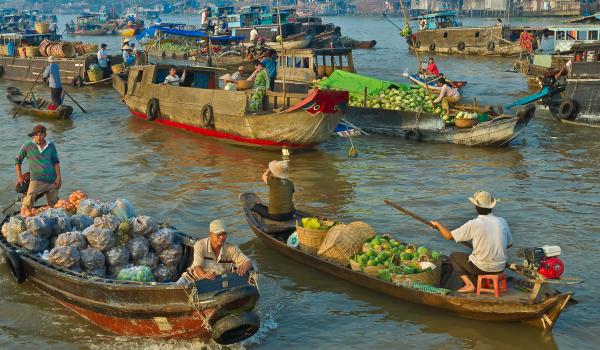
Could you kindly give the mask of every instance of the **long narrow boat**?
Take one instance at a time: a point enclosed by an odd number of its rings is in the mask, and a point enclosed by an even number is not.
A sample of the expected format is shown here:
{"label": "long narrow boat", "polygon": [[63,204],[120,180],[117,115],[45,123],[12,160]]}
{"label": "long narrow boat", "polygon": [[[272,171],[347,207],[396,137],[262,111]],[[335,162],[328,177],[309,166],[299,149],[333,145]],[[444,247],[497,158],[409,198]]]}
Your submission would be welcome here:
{"label": "long narrow boat", "polygon": [[8,87],[6,97],[8,101],[12,104],[14,109],[18,109],[19,113],[33,115],[33,116],[50,118],[61,119],[68,119],[72,117],[73,107],[66,105],[62,105],[55,109],[47,109],[51,102],[43,98],[26,98],[17,87]]}
{"label": "long narrow boat", "polygon": [[[421,76],[416,74],[411,74],[407,77],[415,84],[428,89],[428,90],[432,90],[437,92],[441,91],[441,87],[437,85],[437,81],[436,77],[432,77],[432,78],[428,80]],[[465,81],[448,81],[453,87],[460,90],[468,83]]]}
{"label": "long narrow boat", "polygon": [[[512,322],[524,322],[550,331],[571,297],[573,293],[562,293],[541,282],[537,287],[530,286],[533,291],[529,294],[513,288],[514,282],[508,283],[509,290],[500,297],[482,295],[453,293],[449,295],[433,294],[393,284],[370,276],[362,272],[352,270],[350,267],[337,265],[287,245],[287,239],[295,230],[294,221],[308,215],[297,211],[294,220],[289,222],[275,222],[267,220],[254,213],[251,209],[256,203],[261,203],[260,198],[252,193],[240,194],[241,203],[245,213],[248,224],[257,237],[269,248],[298,262],[320,271],[383,294],[405,301],[433,307],[451,312],[469,318],[480,320]],[[531,282],[520,281],[526,285]],[[442,281],[446,280],[442,275]]]}
{"label": "long narrow boat", "polygon": [[[133,115],[152,122],[182,129],[206,136],[240,144],[279,149],[285,147],[298,149],[314,147],[328,138],[343,117],[347,108],[348,92],[314,89],[308,94],[279,93],[268,91],[263,101],[263,111],[258,113],[249,113],[249,107],[252,91],[225,91],[217,87],[217,73],[222,74],[223,70],[206,67],[186,67],[186,79],[178,86],[162,85],[170,67],[163,65],[131,66],[127,82],[120,75],[113,75],[113,85],[120,94]],[[184,73],[182,67],[178,75]]]}
{"label": "long narrow boat", "polygon": [[[125,281],[96,277],[82,273],[78,273],[55,265],[7,241],[4,236],[0,234],[0,248],[6,257],[6,261],[12,276],[18,284],[27,280],[45,294],[107,332],[123,336],[142,336],[147,337],[189,339],[213,339],[218,343],[229,344],[241,341],[251,336],[258,330],[260,322],[257,315],[252,311],[259,297],[258,289],[249,282],[248,277],[241,277],[235,274],[223,275],[213,280],[203,280],[196,283],[195,290],[173,283],[149,283]],[[182,233],[178,233],[184,249],[182,262],[177,270],[181,273],[191,264],[193,257],[193,247],[196,239]],[[11,216],[5,216],[2,225],[9,220]]]}

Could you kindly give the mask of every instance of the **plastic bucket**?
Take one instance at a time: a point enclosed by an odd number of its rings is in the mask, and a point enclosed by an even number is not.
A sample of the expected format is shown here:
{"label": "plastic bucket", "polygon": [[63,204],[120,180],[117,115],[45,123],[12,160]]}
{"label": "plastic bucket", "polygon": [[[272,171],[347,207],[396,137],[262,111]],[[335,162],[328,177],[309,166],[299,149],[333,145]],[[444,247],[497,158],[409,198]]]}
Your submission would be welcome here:
{"label": "plastic bucket", "polygon": [[7,52],[7,56],[14,56],[14,43],[10,42],[6,44]]}

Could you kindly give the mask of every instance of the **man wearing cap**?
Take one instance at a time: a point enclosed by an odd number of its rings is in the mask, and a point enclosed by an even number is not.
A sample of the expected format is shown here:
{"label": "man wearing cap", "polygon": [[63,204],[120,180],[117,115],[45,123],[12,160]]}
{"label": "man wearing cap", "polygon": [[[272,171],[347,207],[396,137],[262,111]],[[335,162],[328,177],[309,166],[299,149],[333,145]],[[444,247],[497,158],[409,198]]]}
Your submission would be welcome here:
{"label": "man wearing cap", "polygon": [[196,281],[204,279],[214,279],[217,275],[229,273],[233,272],[235,266],[238,275],[242,276],[252,269],[253,265],[249,258],[245,256],[241,250],[236,246],[226,243],[227,233],[225,225],[222,220],[215,220],[210,223],[209,236],[196,242],[194,246],[194,256],[192,264],[182,275],[177,283],[189,286]]}
{"label": "man wearing cap", "polygon": [[58,191],[61,186],[61,173],[59,160],[56,148],[53,142],[46,139],[46,128],[42,125],[36,125],[28,136],[33,137],[32,141],[26,142],[21,148],[15,159],[15,165],[18,184],[23,184],[25,181],[22,171],[22,161],[27,158],[31,181],[29,185],[28,191],[22,202],[22,208],[31,208],[35,203],[36,195],[46,192],[48,205],[54,206],[58,200]]}
{"label": "man wearing cap", "polygon": [[97,58],[99,67],[103,70],[103,76],[104,78],[108,77],[108,55],[106,51],[107,45],[108,44],[102,43],[100,49],[97,53]]}
{"label": "man wearing cap", "polygon": [[62,84],[61,80],[59,67],[55,60],[54,56],[48,56],[48,64],[42,76],[47,81],[50,88],[50,93],[52,101],[54,108],[58,108],[62,103]]}
{"label": "man wearing cap", "polygon": [[458,272],[465,285],[457,291],[465,294],[474,292],[476,288],[471,278],[484,274],[499,274],[505,269],[507,260],[507,249],[512,246],[512,236],[506,220],[491,213],[497,202],[488,191],[477,191],[469,200],[474,204],[478,217],[469,221],[460,227],[451,231],[440,223],[435,221],[430,222],[439,230],[441,236],[448,240],[454,240],[458,242],[472,241],[473,250],[471,254],[456,252],[451,253],[451,260],[454,271]]}
{"label": "man wearing cap", "polygon": [[233,81],[244,80],[243,76],[245,75],[245,67],[243,66],[239,66],[237,71],[232,74],[232,77]]}

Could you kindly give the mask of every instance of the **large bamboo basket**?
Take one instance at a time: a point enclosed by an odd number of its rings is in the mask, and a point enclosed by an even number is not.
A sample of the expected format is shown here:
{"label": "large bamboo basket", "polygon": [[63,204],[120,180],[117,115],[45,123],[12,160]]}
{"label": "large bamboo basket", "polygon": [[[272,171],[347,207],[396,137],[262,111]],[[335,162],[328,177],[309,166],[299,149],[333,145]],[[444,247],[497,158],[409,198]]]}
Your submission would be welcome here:
{"label": "large bamboo basket", "polygon": [[35,29],[36,33],[41,34],[43,34],[48,33],[50,25],[49,23],[45,22],[36,22],[35,25]]}
{"label": "large bamboo basket", "polygon": [[253,81],[243,80],[239,80],[234,82],[235,85],[237,90],[245,90],[252,89],[253,87],[254,82]]}
{"label": "large bamboo basket", "polygon": [[26,48],[26,56],[29,57],[37,57],[39,56],[39,52],[38,47],[33,46],[29,46],[27,47]]}
{"label": "large bamboo basket", "polygon": [[331,228],[325,237],[317,253],[319,256],[328,261],[344,266],[348,265],[349,258],[362,250],[362,246],[366,240],[364,230],[360,225],[354,225],[356,226],[340,224]]}
{"label": "large bamboo basket", "polygon": [[380,271],[386,268],[386,267],[382,265],[380,266],[367,266],[363,268],[363,271],[368,274],[373,276],[377,277],[377,276],[379,272]]}
{"label": "large bamboo basket", "polygon": [[478,121],[478,119],[473,118],[471,119],[455,119],[455,126],[458,128],[472,128]]}
{"label": "large bamboo basket", "polygon": [[441,277],[441,259],[435,263],[436,267],[430,271],[423,272],[415,274],[391,274],[391,279],[393,284],[400,285],[405,285],[409,284],[413,282],[419,282],[427,284],[434,286],[439,286]]}
{"label": "large bamboo basket", "polygon": [[99,81],[103,79],[103,70],[97,71],[87,70],[88,78],[91,82],[94,82]]}

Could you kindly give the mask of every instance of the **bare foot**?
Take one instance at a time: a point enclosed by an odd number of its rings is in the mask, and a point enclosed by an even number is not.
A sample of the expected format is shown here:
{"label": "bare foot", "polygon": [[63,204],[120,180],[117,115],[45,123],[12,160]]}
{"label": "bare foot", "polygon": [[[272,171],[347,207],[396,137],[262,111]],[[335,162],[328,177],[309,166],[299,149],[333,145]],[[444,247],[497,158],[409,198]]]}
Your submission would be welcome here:
{"label": "bare foot", "polygon": [[475,287],[471,285],[472,286],[465,286],[456,291],[458,292],[461,293],[472,293],[476,291]]}

